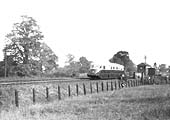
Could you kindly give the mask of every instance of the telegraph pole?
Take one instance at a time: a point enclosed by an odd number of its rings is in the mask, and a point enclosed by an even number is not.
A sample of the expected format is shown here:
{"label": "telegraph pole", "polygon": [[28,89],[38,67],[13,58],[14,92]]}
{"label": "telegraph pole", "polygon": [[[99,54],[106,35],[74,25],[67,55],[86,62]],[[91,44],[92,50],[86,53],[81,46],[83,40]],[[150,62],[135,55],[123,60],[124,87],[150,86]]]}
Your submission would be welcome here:
{"label": "telegraph pole", "polygon": [[4,71],[5,69],[4,73],[4,77],[6,78],[7,74],[7,57],[6,53],[6,49],[5,47],[4,54],[4,62],[5,64],[4,68],[5,66]]}
{"label": "telegraph pole", "polygon": [[146,65],[146,60],[147,58],[145,54],[144,59],[145,59],[145,63]]}
{"label": "telegraph pole", "polygon": [[146,62],[147,56],[145,55],[144,57],[145,61],[144,72],[144,77],[146,74]]}

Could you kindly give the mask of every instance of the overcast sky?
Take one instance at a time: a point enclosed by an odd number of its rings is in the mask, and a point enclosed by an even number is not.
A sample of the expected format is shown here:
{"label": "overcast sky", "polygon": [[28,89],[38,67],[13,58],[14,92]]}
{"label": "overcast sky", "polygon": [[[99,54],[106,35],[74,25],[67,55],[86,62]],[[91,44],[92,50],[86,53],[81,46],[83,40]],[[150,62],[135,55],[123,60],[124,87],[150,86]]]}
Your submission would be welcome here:
{"label": "overcast sky", "polygon": [[59,58],[59,64],[63,63],[65,60],[65,56],[69,53],[73,54],[77,58],[84,56],[89,60],[96,62],[103,62],[107,61],[117,52],[121,50],[128,51],[131,59],[136,65],[144,61],[144,56],[147,55],[147,63],[153,65],[155,61],[158,64],[164,63],[170,65],[170,41],[170,1],[168,0],[5,0],[0,2],[0,13],[1,17],[0,28],[0,61],[3,57],[2,48],[4,47],[4,43],[5,35],[11,31],[13,24],[21,20],[21,15],[27,15],[34,18],[40,26],[40,29],[45,37],[43,41],[49,45]]}

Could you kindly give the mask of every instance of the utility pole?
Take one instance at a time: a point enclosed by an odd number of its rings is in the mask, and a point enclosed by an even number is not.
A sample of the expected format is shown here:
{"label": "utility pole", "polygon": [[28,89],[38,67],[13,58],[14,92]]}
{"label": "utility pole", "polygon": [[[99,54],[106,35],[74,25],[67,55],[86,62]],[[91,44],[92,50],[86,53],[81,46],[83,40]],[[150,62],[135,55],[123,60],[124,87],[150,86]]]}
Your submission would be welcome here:
{"label": "utility pole", "polygon": [[7,57],[6,52],[6,48],[5,46],[4,53],[4,61],[5,65],[4,68],[5,66],[4,71],[5,69],[4,73],[4,76],[6,79],[7,75]]}
{"label": "utility pole", "polygon": [[145,59],[145,63],[146,65],[146,60],[147,58],[145,54],[144,59]]}
{"label": "utility pole", "polygon": [[146,74],[146,62],[147,56],[145,55],[144,57],[145,61],[144,72],[144,77]]}

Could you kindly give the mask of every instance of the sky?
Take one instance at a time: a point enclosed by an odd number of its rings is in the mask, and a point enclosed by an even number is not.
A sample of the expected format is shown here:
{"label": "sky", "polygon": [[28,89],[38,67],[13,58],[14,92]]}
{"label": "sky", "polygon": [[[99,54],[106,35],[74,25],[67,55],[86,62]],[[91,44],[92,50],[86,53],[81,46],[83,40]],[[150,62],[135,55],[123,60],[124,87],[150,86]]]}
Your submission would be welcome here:
{"label": "sky", "polygon": [[2,51],[5,43],[5,35],[9,33],[12,30],[13,24],[21,21],[21,15],[27,15],[34,18],[37,22],[44,37],[43,41],[52,49],[59,58],[59,65],[63,66],[66,59],[66,54],[71,54],[75,56],[77,60],[82,56],[86,57],[89,60],[94,62],[101,63],[107,62],[115,54],[119,51],[123,50],[129,52],[130,59],[136,64],[138,64],[145,61],[143,56],[147,56],[146,62],[152,66],[155,62],[158,64],[165,64],[170,65],[170,55],[168,54],[170,50],[169,44],[170,36],[170,0],[14,0],[5,0],[0,2],[0,13],[1,17],[0,28],[0,60],[4,59]]}

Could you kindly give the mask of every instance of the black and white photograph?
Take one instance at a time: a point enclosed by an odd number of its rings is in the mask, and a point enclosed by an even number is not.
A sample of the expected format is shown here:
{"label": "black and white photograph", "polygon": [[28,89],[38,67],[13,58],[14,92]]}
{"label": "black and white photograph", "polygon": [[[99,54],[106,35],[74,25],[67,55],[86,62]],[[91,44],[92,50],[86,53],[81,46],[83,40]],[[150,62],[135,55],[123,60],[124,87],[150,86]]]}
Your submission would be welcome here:
{"label": "black and white photograph", "polygon": [[170,120],[170,19],[170,0],[4,0],[0,2],[0,14],[1,18],[0,23],[0,120]]}

